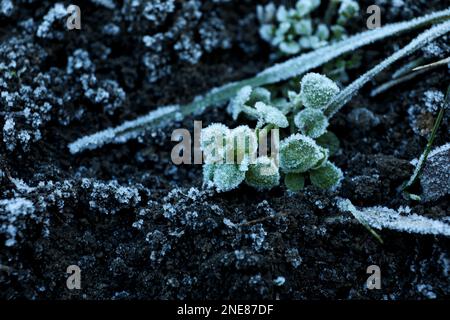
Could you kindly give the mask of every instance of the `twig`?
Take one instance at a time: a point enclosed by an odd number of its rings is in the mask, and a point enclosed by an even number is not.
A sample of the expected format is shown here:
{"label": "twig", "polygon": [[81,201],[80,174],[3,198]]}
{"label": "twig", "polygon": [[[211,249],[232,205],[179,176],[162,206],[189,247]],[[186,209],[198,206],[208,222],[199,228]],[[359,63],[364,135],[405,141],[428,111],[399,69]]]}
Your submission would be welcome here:
{"label": "twig", "polygon": [[443,65],[450,63],[450,57],[448,57],[439,61],[435,62],[425,65],[417,67],[413,69],[412,70],[412,71],[416,71],[426,69],[430,69]]}
{"label": "twig", "polygon": [[271,216],[260,218],[253,220],[238,224],[235,225],[240,227],[243,226],[245,226],[252,225],[257,223],[265,221],[276,218],[280,217],[284,217],[288,215],[287,213],[280,213],[280,214],[273,216]]}
{"label": "twig", "polygon": [[408,81],[414,78],[419,75],[424,73],[429,70],[420,70],[418,71],[412,72],[404,76],[397,78],[396,78],[385,83],[372,90],[370,94],[371,97],[374,97],[390,89],[395,86]]}

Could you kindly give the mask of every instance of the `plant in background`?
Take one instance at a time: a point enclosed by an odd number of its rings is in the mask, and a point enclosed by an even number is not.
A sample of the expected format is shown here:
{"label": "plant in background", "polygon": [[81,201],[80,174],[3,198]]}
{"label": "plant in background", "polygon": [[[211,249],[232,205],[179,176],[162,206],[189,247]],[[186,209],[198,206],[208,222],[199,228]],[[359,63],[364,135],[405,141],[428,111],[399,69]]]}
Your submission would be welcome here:
{"label": "plant in background", "polygon": [[[332,189],[338,185],[343,176],[342,171],[327,160],[332,146],[335,152],[337,138],[327,131],[328,120],[323,111],[326,107],[339,92],[339,87],[330,79],[322,75],[314,73],[308,73],[302,78],[300,94],[290,90],[284,99],[272,99],[272,93],[264,88],[243,87],[229,103],[228,111],[236,121],[240,115],[257,121],[256,130],[252,130],[247,126],[240,126],[231,130],[224,125],[215,123],[202,130],[200,146],[205,155],[204,178],[204,183],[211,183],[220,191],[228,191],[235,188],[245,181],[249,185],[258,189],[269,189],[279,185],[281,173],[285,176],[285,185],[292,191],[297,191],[303,188],[305,179],[308,175],[312,184],[323,189]],[[266,134],[269,129],[294,127],[301,133],[294,133],[283,139],[279,145],[275,147],[275,156],[269,157],[265,155],[256,156],[259,147],[257,133],[262,132]]]}
{"label": "plant in background", "polygon": [[[325,18],[319,19],[313,17],[322,2],[319,0],[298,0],[294,8],[286,8],[283,4],[277,7],[272,2],[264,6],[257,6],[257,13],[258,19],[261,24],[259,30],[260,36],[272,46],[277,48],[278,54],[283,55],[294,55],[301,52],[322,47],[330,43],[344,39],[347,35],[345,27],[351,19],[357,15],[359,11],[359,6],[357,2],[353,0],[331,0],[326,13]],[[336,14],[337,18],[333,19]]]}
{"label": "plant in background", "polygon": [[[275,50],[273,56],[275,59],[281,56],[286,56],[295,55],[302,52],[313,50],[344,39],[348,37],[348,33],[346,27],[352,19],[356,17],[360,10],[358,2],[353,0],[330,0],[324,17],[312,17],[318,13],[321,2],[320,0],[298,0],[294,8],[286,8],[283,4],[277,7],[272,3],[262,6],[257,6],[257,15],[261,25],[259,31],[261,38],[270,44]],[[353,53],[324,65],[323,72],[333,79],[347,82],[349,78],[346,71],[360,66],[362,57],[360,53]]]}

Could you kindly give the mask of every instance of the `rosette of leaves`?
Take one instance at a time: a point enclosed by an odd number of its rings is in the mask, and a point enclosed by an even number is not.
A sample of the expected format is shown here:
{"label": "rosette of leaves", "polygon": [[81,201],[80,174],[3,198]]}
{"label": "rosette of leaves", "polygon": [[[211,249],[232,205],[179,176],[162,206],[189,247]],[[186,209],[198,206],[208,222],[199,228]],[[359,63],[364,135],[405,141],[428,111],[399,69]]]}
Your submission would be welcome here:
{"label": "rosette of leaves", "polygon": [[277,7],[272,3],[262,6],[257,6],[257,16],[261,25],[259,31],[261,38],[277,49],[280,55],[294,55],[307,50],[316,49],[331,43],[341,40],[346,37],[347,33],[345,28],[351,19],[355,17],[359,11],[359,6],[357,2],[353,0],[330,0],[324,17],[315,17],[317,10],[321,4],[321,0],[298,0],[293,8],[287,8],[283,4]]}
{"label": "rosette of leaves", "polygon": [[[236,120],[240,114],[244,114],[249,118],[257,120],[256,129],[266,125],[270,127],[285,128],[290,125],[291,129],[296,127],[301,133],[295,133],[281,141],[278,154],[279,164],[273,159],[266,157],[256,158],[258,147],[258,139],[254,131],[247,126],[240,126],[231,130],[222,125],[214,124],[203,130],[201,145],[204,149],[207,166],[204,170],[205,182],[211,181],[220,191],[227,191],[237,187],[244,181],[249,185],[258,189],[269,189],[279,185],[280,175],[284,174],[286,187],[292,191],[300,191],[304,186],[306,176],[314,186],[324,189],[332,189],[338,185],[342,177],[342,172],[328,160],[329,154],[334,154],[339,147],[339,142],[336,136],[327,130],[329,122],[324,110],[340,91],[339,87],[330,79],[325,76],[315,73],[308,73],[301,80],[299,93],[292,91],[286,92],[287,97],[274,97],[266,88],[253,88],[249,86],[243,87],[231,101],[227,109]],[[210,144],[217,140],[219,145],[212,149]],[[224,173],[229,172],[229,177],[225,180]],[[220,163],[226,162],[227,166],[222,167]],[[217,130],[217,135],[212,134],[213,130]],[[213,139],[213,135],[220,138]],[[215,155],[219,153],[219,160]],[[290,124],[287,118],[292,119]]]}
{"label": "rosette of leaves", "polygon": [[220,124],[213,124],[208,127],[203,129],[201,135],[200,147],[204,154],[205,162],[203,169],[203,178],[205,184],[212,184],[218,191],[222,192],[229,191],[238,187],[244,180],[250,185],[259,189],[269,189],[279,184],[279,171],[274,161],[266,157],[261,157],[256,160],[256,155],[258,146],[256,134],[249,126],[242,126],[232,129]]}

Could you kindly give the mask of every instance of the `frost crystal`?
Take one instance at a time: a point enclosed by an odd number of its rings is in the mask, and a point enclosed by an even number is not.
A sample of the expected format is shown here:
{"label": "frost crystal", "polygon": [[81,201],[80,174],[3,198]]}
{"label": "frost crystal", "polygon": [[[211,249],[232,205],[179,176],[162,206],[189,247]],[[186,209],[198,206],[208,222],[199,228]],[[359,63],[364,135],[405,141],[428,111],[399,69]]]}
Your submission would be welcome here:
{"label": "frost crystal", "polygon": [[306,108],[297,114],[294,119],[295,124],[300,130],[303,134],[312,138],[317,138],[325,133],[329,123],[327,118],[322,111],[316,109]]}
{"label": "frost crystal", "polygon": [[327,157],[327,150],[317,145],[315,141],[308,137],[300,134],[294,134],[280,142],[280,167],[286,172],[293,172],[298,173],[305,172],[315,167]]}
{"label": "frost crystal", "polygon": [[9,16],[11,16],[14,9],[14,6],[11,0],[1,0],[0,5],[0,15]]}
{"label": "frost crystal", "polygon": [[31,216],[34,214],[35,210],[33,203],[29,200],[22,198],[16,198],[12,199],[8,199],[0,200],[0,233],[6,234],[7,238],[5,245],[8,246],[12,246],[16,244],[16,238],[18,231],[25,228],[24,222],[19,221],[23,217]]}
{"label": "frost crystal", "polygon": [[61,20],[67,15],[67,10],[65,6],[61,3],[56,3],[53,8],[51,8],[45,16],[43,21],[38,27],[36,35],[41,38],[62,38],[62,33],[52,33],[51,30],[53,24],[57,21],[66,22]]}
{"label": "frost crystal", "polygon": [[301,93],[300,93],[303,104],[306,108],[324,109],[331,100],[338,94],[340,90],[338,86],[330,79],[325,76],[315,73],[308,73],[302,78],[301,83]]}

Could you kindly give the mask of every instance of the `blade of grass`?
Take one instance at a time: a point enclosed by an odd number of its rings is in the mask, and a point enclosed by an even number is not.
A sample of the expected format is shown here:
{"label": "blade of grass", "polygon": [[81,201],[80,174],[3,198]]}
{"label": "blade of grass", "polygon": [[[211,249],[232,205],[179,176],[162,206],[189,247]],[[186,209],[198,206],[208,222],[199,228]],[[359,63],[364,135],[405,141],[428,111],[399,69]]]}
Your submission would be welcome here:
{"label": "blade of grass", "polygon": [[411,41],[409,44],[393,54],[360,77],[343,90],[330,102],[325,111],[326,115],[330,118],[346,104],[350,101],[353,96],[369,81],[381,72],[397,61],[406,56],[411,54],[427,44],[450,31],[450,21],[446,21],[427,30]]}

